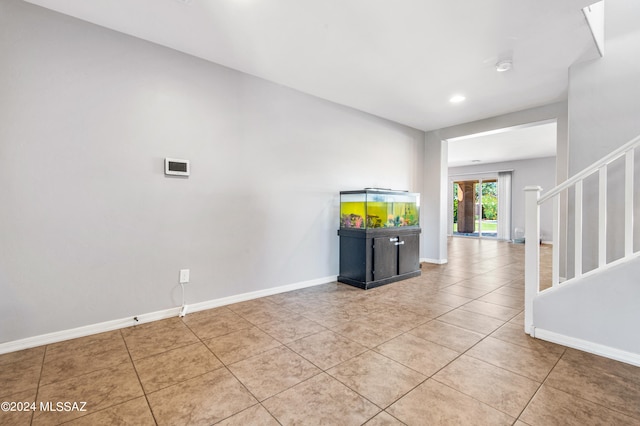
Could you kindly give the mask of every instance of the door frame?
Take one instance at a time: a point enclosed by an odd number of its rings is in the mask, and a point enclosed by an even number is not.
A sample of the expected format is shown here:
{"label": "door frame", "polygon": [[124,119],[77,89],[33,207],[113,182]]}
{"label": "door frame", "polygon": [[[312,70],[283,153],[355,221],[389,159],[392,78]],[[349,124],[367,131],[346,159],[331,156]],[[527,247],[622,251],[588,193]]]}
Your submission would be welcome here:
{"label": "door frame", "polygon": [[[453,231],[454,216],[453,207],[453,185],[456,181],[467,180],[478,181],[478,185],[482,185],[483,180],[494,180],[498,183],[498,171],[489,171],[487,172],[483,172],[452,175],[448,176],[449,185],[448,196],[448,218],[447,235],[451,237],[456,237],[484,239],[490,239],[495,240],[497,237],[482,236],[482,189],[478,196],[478,202],[480,206],[480,210],[478,228],[478,236],[462,235],[456,235]],[[498,203],[500,203],[500,199],[498,197]],[[498,221],[501,219],[498,216]]]}

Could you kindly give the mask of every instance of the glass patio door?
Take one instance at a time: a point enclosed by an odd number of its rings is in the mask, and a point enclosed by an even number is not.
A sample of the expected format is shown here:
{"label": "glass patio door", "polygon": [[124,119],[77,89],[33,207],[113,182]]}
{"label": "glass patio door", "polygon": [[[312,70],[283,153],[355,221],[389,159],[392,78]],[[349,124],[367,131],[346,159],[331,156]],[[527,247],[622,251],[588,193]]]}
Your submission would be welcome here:
{"label": "glass patio door", "polygon": [[486,238],[497,238],[498,234],[498,184],[496,178],[482,179],[456,180],[453,183],[453,235]]}
{"label": "glass patio door", "polygon": [[497,182],[494,178],[493,180],[480,180],[477,185],[478,201],[478,232],[481,237],[492,238],[497,238],[498,218],[498,193]]}

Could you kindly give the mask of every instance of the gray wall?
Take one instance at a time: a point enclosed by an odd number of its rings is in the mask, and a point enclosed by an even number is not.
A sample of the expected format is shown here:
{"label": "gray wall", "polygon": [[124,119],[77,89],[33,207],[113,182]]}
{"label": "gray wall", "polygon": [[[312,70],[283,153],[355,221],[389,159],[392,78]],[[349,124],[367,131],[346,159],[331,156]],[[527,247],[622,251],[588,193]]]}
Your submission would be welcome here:
{"label": "gray wall", "polygon": [[[484,172],[493,172],[503,170],[513,170],[512,179],[512,212],[511,231],[512,239],[515,235],[515,229],[518,228],[524,231],[525,219],[524,193],[523,189],[527,186],[539,186],[543,188],[543,193],[555,187],[556,157],[551,157],[534,159],[496,163],[449,168],[449,176],[464,174],[480,174]],[[546,241],[552,241],[553,220],[551,207],[548,203],[541,208],[540,225],[542,239]]]}
{"label": "gray wall", "polygon": [[[376,186],[420,191],[423,181],[424,133],[155,45],[15,0],[0,2],[0,118],[0,343],[179,306],[178,270],[191,268],[191,283],[187,285],[187,304],[228,296],[338,275],[338,191]],[[190,158],[193,173],[188,179],[163,176],[163,157]]]}
{"label": "gray wall", "polygon": [[447,257],[447,184],[447,165],[448,157],[447,142],[443,141],[438,132],[427,132],[425,140],[424,157],[424,171],[423,190],[421,202],[421,225],[422,229],[421,246],[421,256],[423,260],[435,263],[447,263]]}
{"label": "gray wall", "polygon": [[[569,175],[575,174],[640,134],[640,85],[638,81],[640,74],[640,31],[637,26],[640,19],[640,3],[620,0],[607,0],[605,11],[605,55],[602,59],[576,64],[570,68],[569,103],[570,158],[569,165]],[[611,165],[608,175],[608,195],[611,205],[607,212],[608,226],[608,258],[610,262],[623,256],[624,228],[624,173],[622,160]],[[584,194],[585,200],[583,230],[597,229],[598,209],[597,176],[585,181]],[[597,264],[598,232],[583,232],[583,253],[584,271],[592,270]],[[640,152],[636,152],[636,195],[640,184]],[[640,197],[635,196],[635,224],[640,223]],[[640,246],[640,227],[636,225],[635,234],[636,251]],[[569,211],[569,232],[573,235],[573,211]],[[570,271],[573,270],[572,256],[569,256]],[[571,243],[570,252],[574,251]]]}
{"label": "gray wall", "polygon": [[[601,59],[571,66],[568,102],[569,108],[569,175],[575,174],[640,134],[640,86],[637,81],[640,74],[640,27],[640,3],[618,0],[607,0],[605,10],[605,56]],[[542,294],[534,303],[534,322],[536,327],[562,335],[580,339],[586,342],[626,351],[637,356],[640,352],[638,334],[640,289],[637,276],[640,271],[640,263],[637,257],[633,261],[617,265],[555,288],[552,292]],[[608,226],[607,256],[609,262],[622,256],[624,239],[623,192],[624,184],[622,162],[616,162],[610,167],[608,175],[609,192],[608,197],[612,204],[607,212]],[[584,252],[583,259],[585,272],[597,266],[598,240],[598,175],[585,181],[584,194],[584,215],[582,232]],[[640,200],[637,194],[640,183],[636,177],[635,188],[635,251],[639,249],[639,224]],[[573,276],[573,208],[569,208],[569,277]],[[636,152],[636,175],[640,175],[640,157]]]}
{"label": "gray wall", "polygon": [[[640,287],[637,282],[630,284],[630,277],[637,277],[640,272],[640,259],[636,258],[630,262],[616,265],[603,272],[586,276],[556,288],[551,292],[543,292],[534,300],[533,311],[536,328],[584,341],[582,349],[593,351],[599,349],[594,347],[593,343],[633,354],[640,355],[640,339],[637,338],[638,310],[637,302],[640,298]],[[611,356],[613,352],[609,350],[604,356]],[[634,359],[637,366],[638,357]]]}
{"label": "gray wall", "polygon": [[[426,137],[424,171],[424,190],[422,204],[422,218],[423,236],[421,250],[421,254],[424,258],[433,259],[446,262],[447,256],[446,249],[447,235],[449,183],[447,177],[448,170],[447,163],[447,144],[446,140],[494,130],[526,125],[533,123],[555,120],[557,125],[557,148],[555,178],[558,183],[564,180],[567,174],[568,154],[567,147],[568,139],[567,102],[559,102],[553,104],[529,109],[427,132]],[[440,186],[435,186],[433,182],[440,182]],[[561,253],[561,263],[564,259],[564,253]],[[512,186],[514,192],[518,189]],[[567,207],[561,206],[561,210]],[[556,185],[551,185],[548,189]]]}

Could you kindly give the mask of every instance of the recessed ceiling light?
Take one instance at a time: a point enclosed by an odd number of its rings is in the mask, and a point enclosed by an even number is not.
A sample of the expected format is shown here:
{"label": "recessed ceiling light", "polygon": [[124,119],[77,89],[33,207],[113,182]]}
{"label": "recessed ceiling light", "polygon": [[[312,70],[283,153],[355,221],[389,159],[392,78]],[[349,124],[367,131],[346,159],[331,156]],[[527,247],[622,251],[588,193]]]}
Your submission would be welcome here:
{"label": "recessed ceiling light", "polygon": [[458,94],[453,96],[448,100],[452,103],[458,103],[462,102],[467,98],[463,95]]}
{"label": "recessed ceiling light", "polygon": [[476,160],[471,160],[472,163],[477,163],[481,162],[481,160],[475,159]]}
{"label": "recessed ceiling light", "polygon": [[513,64],[511,59],[500,60],[495,66],[496,67],[496,71],[500,72],[504,72],[509,70],[511,69]]}

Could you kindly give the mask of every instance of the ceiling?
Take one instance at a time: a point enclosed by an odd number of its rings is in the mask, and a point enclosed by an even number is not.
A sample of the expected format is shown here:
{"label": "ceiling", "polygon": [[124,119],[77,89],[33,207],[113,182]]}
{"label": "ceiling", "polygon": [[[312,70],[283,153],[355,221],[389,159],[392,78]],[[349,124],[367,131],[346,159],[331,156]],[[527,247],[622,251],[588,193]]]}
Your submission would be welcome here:
{"label": "ceiling", "polygon": [[555,156],[557,143],[556,122],[552,122],[499,130],[482,134],[467,136],[448,140],[448,166],[452,167],[521,160]]}
{"label": "ceiling", "polygon": [[[595,0],[492,0],[480,1],[458,0],[163,0],[26,0],[32,3],[162,45],[314,95],[422,130],[436,129],[559,101],[566,98],[569,65],[595,54],[595,45],[581,9]],[[495,64],[504,57],[513,59],[513,69],[503,73],[496,72]],[[467,97],[465,102],[451,104],[448,99],[457,92]]]}

